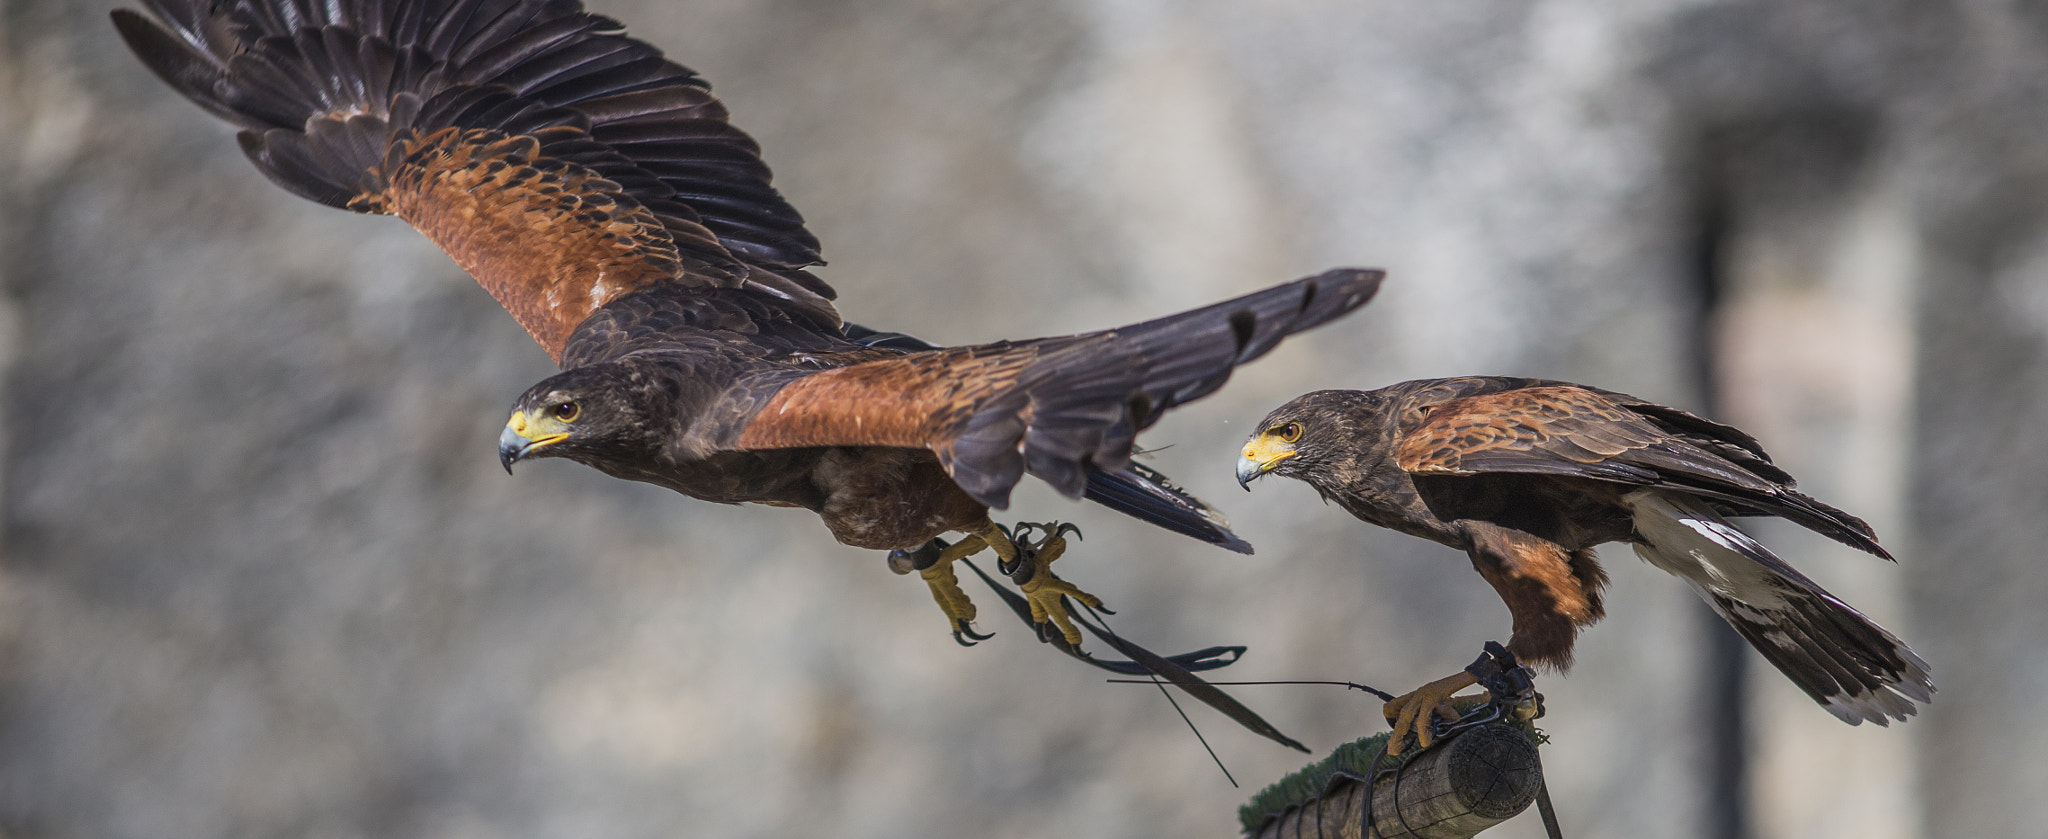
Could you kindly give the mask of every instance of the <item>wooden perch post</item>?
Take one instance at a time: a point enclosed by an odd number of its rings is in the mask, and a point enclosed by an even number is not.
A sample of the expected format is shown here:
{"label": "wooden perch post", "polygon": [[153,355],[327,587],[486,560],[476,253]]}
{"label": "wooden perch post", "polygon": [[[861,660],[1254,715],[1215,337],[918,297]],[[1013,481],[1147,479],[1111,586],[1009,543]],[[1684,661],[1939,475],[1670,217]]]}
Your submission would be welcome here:
{"label": "wooden perch post", "polygon": [[1354,743],[1351,760],[1327,768],[1321,794],[1266,815],[1264,822],[1247,832],[1254,839],[1466,839],[1525,810],[1536,798],[1543,780],[1533,735],[1510,723],[1483,724],[1463,731],[1389,770],[1383,765],[1371,784],[1360,776],[1369,769],[1343,766],[1363,753],[1368,760],[1382,747],[1384,735]]}

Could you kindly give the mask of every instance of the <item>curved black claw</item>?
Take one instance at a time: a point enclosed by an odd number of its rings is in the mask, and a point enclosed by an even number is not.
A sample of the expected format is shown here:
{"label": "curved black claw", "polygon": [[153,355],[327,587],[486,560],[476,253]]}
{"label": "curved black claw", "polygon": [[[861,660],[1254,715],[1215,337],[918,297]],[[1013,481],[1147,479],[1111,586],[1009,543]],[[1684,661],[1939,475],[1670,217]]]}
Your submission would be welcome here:
{"label": "curved black claw", "polygon": [[1030,541],[1029,533],[1046,528],[1044,524],[1032,522],[1019,522],[1009,531],[1013,542],[1021,545]]}
{"label": "curved black claw", "polygon": [[[1084,539],[1081,530],[1074,524],[1054,521],[1042,523],[1030,522],[1020,522],[1015,526],[1012,541],[1017,550],[1017,556],[1011,561],[998,560],[997,571],[1010,579],[1021,587],[1034,579],[1037,571],[1035,556],[1049,544],[1070,533],[1078,539]],[[1029,535],[1034,532],[1043,532],[1045,536],[1035,540]]]}
{"label": "curved black claw", "polygon": [[[1021,546],[1027,545],[1035,550],[1069,533],[1073,534],[1078,539],[1086,539],[1076,524],[1054,521],[1041,523],[1031,522],[1020,522],[1015,526],[1013,541]],[[1032,540],[1028,534],[1035,531],[1046,533],[1043,538]]]}
{"label": "curved black claw", "polygon": [[964,647],[971,647],[977,645],[977,643],[994,637],[993,633],[984,634],[974,631],[969,621],[962,619],[957,622],[952,636],[957,643]]}
{"label": "curved black claw", "polygon": [[[1059,646],[1070,646],[1066,640],[1064,632],[1049,620],[1045,622],[1035,622],[1031,624],[1037,639],[1042,643],[1052,643],[1056,641]],[[1075,651],[1079,650],[1079,646],[1074,646]]]}

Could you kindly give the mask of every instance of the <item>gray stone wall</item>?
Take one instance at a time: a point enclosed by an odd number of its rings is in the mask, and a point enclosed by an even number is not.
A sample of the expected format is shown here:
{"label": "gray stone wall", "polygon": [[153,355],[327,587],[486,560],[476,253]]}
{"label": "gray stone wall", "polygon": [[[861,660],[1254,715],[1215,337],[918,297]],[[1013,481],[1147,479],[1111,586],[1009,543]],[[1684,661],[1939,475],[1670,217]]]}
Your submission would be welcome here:
{"label": "gray stone wall", "polygon": [[[1845,728],[1758,666],[1748,688],[1749,820],[1758,836],[2030,836],[2048,743],[2018,716],[2042,679],[2048,448],[2036,442],[2048,386],[2048,175],[2043,18],[2029,6],[1982,3],[1500,2],[1425,4],[1344,0],[592,0],[713,82],[821,237],[849,318],[950,343],[1071,332],[1167,313],[1342,263],[1390,268],[1387,290],[1361,314],[1290,343],[1147,435],[1154,464],[1228,511],[1259,554],[1240,558],[1027,488],[1012,515],[1077,520],[1088,534],[1059,570],[1118,609],[1117,628],[1159,650],[1249,643],[1237,678],[1349,678],[1400,691],[1453,670],[1508,628],[1504,609],[1455,552],[1365,528],[1292,483],[1238,492],[1228,466],[1251,421],[1298,392],[1476,371],[1564,377],[1698,408],[1751,426],[1815,492],[1871,517],[1904,560],[1895,569],[1781,528],[1763,531],[1788,557],[1916,643],[1943,689],[1925,718],[1893,729]],[[921,588],[792,511],[712,507],[557,461],[502,475],[492,445],[510,399],[551,369],[544,354],[443,256],[398,222],[323,209],[276,190],[240,158],[229,134],[126,57],[99,3],[0,0],[0,441],[0,837],[1224,836],[1246,791],[1232,790],[1154,690],[1107,684],[991,614],[994,641],[958,649]],[[1550,779],[1570,836],[1709,836],[1725,821],[1707,786],[1705,623],[1680,587],[1614,549],[1610,622],[1587,633],[1571,676],[1547,679]],[[1319,750],[1378,729],[1376,703],[1333,689],[1264,687],[1238,695]],[[1256,787],[1301,759],[1195,713],[1237,779]],[[1529,818],[1488,835],[1541,836]]]}

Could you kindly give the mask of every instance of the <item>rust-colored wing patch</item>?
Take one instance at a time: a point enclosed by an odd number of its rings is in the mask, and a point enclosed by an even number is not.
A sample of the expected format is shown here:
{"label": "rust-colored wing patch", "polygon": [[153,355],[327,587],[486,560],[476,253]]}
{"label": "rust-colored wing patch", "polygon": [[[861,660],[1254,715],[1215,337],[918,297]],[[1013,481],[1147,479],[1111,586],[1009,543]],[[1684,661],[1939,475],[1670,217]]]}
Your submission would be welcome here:
{"label": "rust-colored wing patch", "polygon": [[399,215],[431,239],[485,287],[558,362],[567,337],[593,310],[620,296],[654,283],[679,277],[678,248],[660,219],[613,183],[580,166],[540,156],[540,139],[527,135],[509,137],[498,131],[448,129],[423,136],[416,134],[394,142],[383,171],[384,190],[355,198],[350,209]]}
{"label": "rust-colored wing patch", "polygon": [[1488,463],[1511,459],[1541,459],[1591,465],[1668,437],[1641,417],[1601,395],[1578,387],[1555,386],[1526,388],[1410,407],[1408,413],[1420,415],[1416,425],[1400,439],[1395,457],[1400,468],[1414,474],[1470,475],[1488,471]]}
{"label": "rust-colored wing patch", "polygon": [[1037,356],[1029,345],[999,345],[950,349],[864,363],[817,373],[794,381],[783,387],[745,426],[732,445],[743,450],[823,446],[881,446],[940,448],[990,397],[1010,387]]}

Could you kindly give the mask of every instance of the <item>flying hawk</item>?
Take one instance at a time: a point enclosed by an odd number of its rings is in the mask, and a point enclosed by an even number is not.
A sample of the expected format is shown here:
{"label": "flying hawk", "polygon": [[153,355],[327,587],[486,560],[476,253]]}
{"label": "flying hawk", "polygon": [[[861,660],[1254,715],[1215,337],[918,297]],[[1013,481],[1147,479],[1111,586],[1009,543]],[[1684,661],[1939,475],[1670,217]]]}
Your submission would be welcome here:
{"label": "flying hawk", "polygon": [[1377,290],[1379,272],[1341,269],[1160,320],[1083,335],[943,348],[841,322],[833,289],[806,269],[821,264],[818,242],[772,186],[755,141],[731,125],[705,80],[571,0],[145,0],[149,14],[116,10],[112,20],[133,51],[162,79],[206,110],[240,128],[239,144],[258,169],[287,190],[325,205],[404,218],[449,254],[507,309],[564,370],[522,394],[500,439],[503,463],[565,456],[621,478],[657,484],[701,500],[807,508],[845,545],[894,551],[892,568],[921,571],[959,638],[976,615],[951,570],[952,561],[987,548],[1006,562],[1041,612],[1077,644],[1060,596],[1098,603],[1049,572],[1064,529],[1024,550],[990,517],[1027,471],[1070,497],[1085,496],[1175,531],[1248,553],[1215,512],[1130,460],[1134,436],[1170,408],[1206,394],[1284,337],[1353,311]]}
{"label": "flying hawk", "polygon": [[[1324,390],[1300,396],[1268,414],[1242,450],[1236,473],[1243,486],[1267,472],[1302,480],[1361,520],[1464,550],[1481,576],[1498,591],[1512,615],[1511,651],[1525,662],[1568,668],[1577,632],[1603,617],[1602,589],[1607,579],[1592,550],[1598,543],[1627,542],[1643,560],[1684,580],[1757,651],[1822,706],[1849,724],[1906,719],[1935,692],[1925,663],[1894,636],[1817,585],[1726,520],[1734,516],[1777,516],[1880,558],[1892,559],[1865,522],[1794,490],[1793,478],[1774,465],[1755,439],[1734,428],[1626,395],[1563,382],[1499,377],[1417,380],[1370,391]],[[1386,711],[1397,733],[1414,729],[1422,746],[1430,744],[1429,713],[1449,714],[1448,697],[1475,682],[1462,671],[1389,702]]]}

